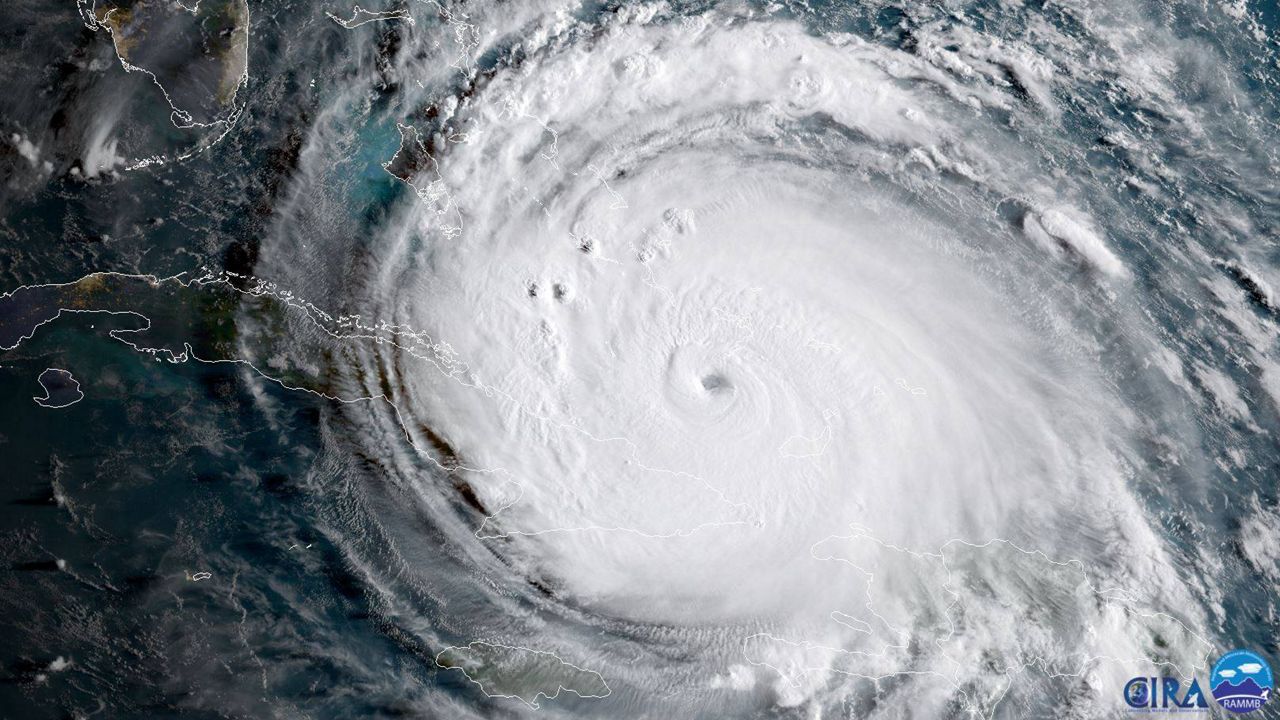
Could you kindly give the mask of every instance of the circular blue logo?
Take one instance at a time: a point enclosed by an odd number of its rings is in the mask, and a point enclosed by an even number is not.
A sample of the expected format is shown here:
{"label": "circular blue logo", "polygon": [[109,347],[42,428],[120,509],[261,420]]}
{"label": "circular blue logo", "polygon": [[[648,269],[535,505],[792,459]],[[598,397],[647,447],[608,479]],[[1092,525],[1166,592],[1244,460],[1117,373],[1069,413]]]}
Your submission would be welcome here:
{"label": "circular blue logo", "polygon": [[1141,677],[1135,677],[1126,684],[1124,691],[1126,701],[1131,708],[1147,708],[1150,697],[1147,683],[1149,678]]}
{"label": "circular blue logo", "polygon": [[1260,709],[1267,701],[1274,686],[1273,675],[1267,662],[1257,654],[1247,650],[1237,649],[1223,655],[1213,667],[1210,682],[1212,695],[1224,709],[1237,713],[1247,713]]}

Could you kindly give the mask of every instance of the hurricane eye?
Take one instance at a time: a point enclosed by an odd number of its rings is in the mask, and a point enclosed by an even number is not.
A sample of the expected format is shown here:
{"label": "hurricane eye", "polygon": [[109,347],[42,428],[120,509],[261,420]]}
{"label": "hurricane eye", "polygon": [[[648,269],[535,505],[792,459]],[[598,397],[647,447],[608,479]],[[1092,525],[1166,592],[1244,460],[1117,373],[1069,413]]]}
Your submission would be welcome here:
{"label": "hurricane eye", "polygon": [[722,375],[716,373],[712,373],[703,376],[700,381],[703,389],[710,393],[730,392],[733,388],[728,379]]}

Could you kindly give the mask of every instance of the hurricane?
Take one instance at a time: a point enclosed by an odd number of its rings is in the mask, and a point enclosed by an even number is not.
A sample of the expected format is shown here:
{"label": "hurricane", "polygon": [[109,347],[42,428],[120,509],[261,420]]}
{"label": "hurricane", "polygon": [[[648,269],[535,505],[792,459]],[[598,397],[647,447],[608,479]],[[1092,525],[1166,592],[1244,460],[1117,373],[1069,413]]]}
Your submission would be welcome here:
{"label": "hurricane", "polygon": [[[15,706],[129,717],[162,707],[223,717],[1124,717],[1130,677],[1207,681],[1215,657],[1236,646],[1278,658],[1280,358],[1277,354],[1278,103],[1277,10],[1265,2],[634,2],[586,3],[405,0],[375,7],[202,0],[214,9],[96,2],[68,16],[83,60],[57,110],[11,108],[4,290],[0,340],[24,413],[93,413],[87,453],[108,456],[126,435],[157,453],[107,461],[126,481],[65,459],[51,426],[4,427],[32,455],[29,487],[52,487],[50,517],[6,511],[6,617],[15,618],[53,597],[85,606],[111,596],[104,613],[6,621],[20,637]],[[58,225],[103,227],[89,251],[40,244]],[[174,57],[188,37],[203,31],[205,55]],[[71,81],[32,76],[27,92]]]}

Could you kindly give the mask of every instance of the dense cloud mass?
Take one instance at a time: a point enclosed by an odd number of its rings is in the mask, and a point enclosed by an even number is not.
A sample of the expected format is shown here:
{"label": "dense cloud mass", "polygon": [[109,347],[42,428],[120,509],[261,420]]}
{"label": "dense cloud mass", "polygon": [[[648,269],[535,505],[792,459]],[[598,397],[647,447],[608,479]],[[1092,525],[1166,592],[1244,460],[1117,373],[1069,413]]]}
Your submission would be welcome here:
{"label": "dense cloud mass", "polygon": [[[228,368],[248,390],[242,411],[304,457],[274,528],[324,545],[332,570],[310,596],[344,595],[347,621],[299,620],[298,641],[331,669],[328,687],[362,687],[379,702],[425,716],[748,717],[1102,717],[1124,710],[1123,683],[1134,675],[1202,676],[1218,652],[1275,637],[1279,372],[1274,297],[1280,216],[1274,11],[1251,3],[1033,2],[798,4],[413,2],[268,11],[266,1],[207,14],[206,29],[270,14],[271,33],[299,25],[289,41],[249,31],[247,76],[210,75],[205,122],[121,134],[111,118],[86,123],[87,144],[15,135],[19,180],[67,173],[82,193],[234,161],[250,213],[208,194],[198,206],[226,220],[189,264],[111,255],[82,269],[157,273],[160,302],[120,280],[46,288],[10,262],[11,306],[106,311],[149,321],[130,349],[199,368]],[[275,617],[307,617],[304,596],[233,543],[210,555],[263,595],[256,621],[245,611],[232,646],[256,649]],[[242,707],[354,717],[353,699],[298,697],[270,654],[257,655],[263,697]],[[89,29],[147,59],[124,31],[148,15],[88,14]],[[241,71],[240,55],[192,65]],[[315,404],[315,419],[289,419],[293,404]],[[172,116],[184,112],[169,93],[153,93]],[[197,320],[155,320],[185,306]]]}

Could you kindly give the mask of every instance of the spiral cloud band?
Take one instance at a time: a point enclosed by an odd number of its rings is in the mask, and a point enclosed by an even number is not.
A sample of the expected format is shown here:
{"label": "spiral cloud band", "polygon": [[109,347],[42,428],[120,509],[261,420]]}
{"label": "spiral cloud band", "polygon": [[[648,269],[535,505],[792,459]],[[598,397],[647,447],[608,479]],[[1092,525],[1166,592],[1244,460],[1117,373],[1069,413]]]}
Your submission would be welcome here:
{"label": "spiral cloud band", "polygon": [[[928,715],[991,714],[1051,697],[1093,708],[1089,687],[1116,687],[1143,662],[1190,672],[1212,649],[1197,591],[1176,581],[1181,554],[1154,523],[1141,489],[1162,476],[1181,477],[1207,426],[1185,422],[1185,402],[1246,425],[1251,411],[1230,378],[1194,359],[1162,325],[1160,293],[1184,293],[1183,266],[1210,262],[1208,249],[1151,248],[1146,208],[1165,197],[1139,141],[1114,118],[1091,117],[1130,158],[1128,175],[1104,176],[1081,146],[1078,94],[1100,82],[1208,137],[1219,130],[1193,105],[1170,111],[1182,92],[1161,52],[1181,52],[1153,26],[1147,46],[1108,30],[1109,22],[1147,23],[1137,7],[1096,8],[1068,30],[1018,9],[1000,40],[957,18],[904,17],[884,32],[910,27],[911,43],[891,44],[741,7],[687,13],[662,4],[625,6],[594,24],[555,10],[441,15],[453,27],[465,92],[430,103],[431,128],[400,123],[401,148],[386,166],[416,197],[375,249],[362,289],[371,314],[410,342],[383,342],[359,354],[355,385],[386,375],[400,425],[432,464],[403,471],[424,498],[464,486],[474,511],[465,554],[537,589],[552,621],[518,622],[491,636],[549,649],[606,677],[620,703],[659,692],[707,712],[718,705],[845,706],[892,717],[905,697]],[[503,58],[485,73],[470,64],[489,51]],[[431,480],[441,466],[456,477],[452,487]]]}

